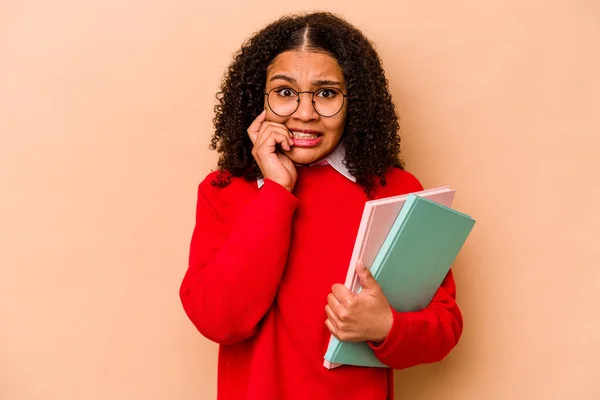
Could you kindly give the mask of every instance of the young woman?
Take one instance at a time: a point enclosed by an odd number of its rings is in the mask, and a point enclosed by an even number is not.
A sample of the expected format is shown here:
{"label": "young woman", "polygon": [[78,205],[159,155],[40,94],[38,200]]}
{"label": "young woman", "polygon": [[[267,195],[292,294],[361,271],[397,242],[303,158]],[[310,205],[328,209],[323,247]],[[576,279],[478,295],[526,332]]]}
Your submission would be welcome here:
{"label": "young woman", "polygon": [[[455,284],[450,271],[429,307],[417,312],[395,312],[375,280],[361,263],[357,268],[364,291],[355,295],[343,286],[365,200],[423,190],[418,180],[400,166],[398,121],[378,54],[360,31],[339,17],[326,13],[282,17],[251,37],[237,54],[224,79],[216,109],[215,130],[211,147],[219,152],[218,170],[208,175],[199,186],[195,229],[192,235],[189,266],[180,289],[181,302],[189,318],[205,337],[220,344],[218,371],[218,399],[308,399],[381,400],[393,398],[392,370],[442,360],[456,344],[462,332],[462,317],[455,300]],[[376,356],[390,369],[343,366],[329,371],[322,364],[331,333],[343,341],[367,341]]]}

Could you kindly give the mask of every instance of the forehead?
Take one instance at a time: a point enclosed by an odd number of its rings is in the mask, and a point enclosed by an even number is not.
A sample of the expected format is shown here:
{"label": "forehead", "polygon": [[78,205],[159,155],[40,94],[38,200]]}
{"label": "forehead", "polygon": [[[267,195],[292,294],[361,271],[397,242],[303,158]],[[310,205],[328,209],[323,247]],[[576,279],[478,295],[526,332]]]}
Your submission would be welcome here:
{"label": "forehead", "polygon": [[336,59],[324,53],[307,51],[288,51],[278,55],[269,66],[267,70],[267,81],[274,75],[279,74],[283,74],[288,75],[298,80],[306,79],[311,80],[328,78],[343,82],[343,72],[339,64]]}

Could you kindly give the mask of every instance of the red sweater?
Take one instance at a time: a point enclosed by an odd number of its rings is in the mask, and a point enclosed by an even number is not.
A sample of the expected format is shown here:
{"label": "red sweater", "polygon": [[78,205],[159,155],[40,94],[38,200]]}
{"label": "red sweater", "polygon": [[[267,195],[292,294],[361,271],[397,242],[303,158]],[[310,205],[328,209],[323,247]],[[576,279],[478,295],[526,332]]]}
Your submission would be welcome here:
{"label": "red sweater", "polygon": [[[195,326],[207,338],[220,344],[218,364],[218,400],[307,400],[312,399],[381,400],[394,398],[392,369],[343,366],[329,371],[322,365],[330,334],[325,325],[327,297],[333,284],[344,282],[366,197],[362,188],[327,165],[314,167],[299,167],[297,180],[293,194],[268,178],[260,190],[255,183],[235,177],[225,189],[210,185],[217,172],[210,174],[199,186],[195,229],[192,236],[189,267],[181,286],[180,295],[184,309]],[[418,312],[393,312],[394,322],[387,339],[378,347],[372,346],[377,357],[386,365],[398,369],[441,360],[455,346],[462,332],[462,317],[455,301],[455,284],[450,271],[429,307]],[[377,190],[374,197],[379,198],[422,190],[421,184],[408,172],[393,168],[387,176],[388,185]]]}

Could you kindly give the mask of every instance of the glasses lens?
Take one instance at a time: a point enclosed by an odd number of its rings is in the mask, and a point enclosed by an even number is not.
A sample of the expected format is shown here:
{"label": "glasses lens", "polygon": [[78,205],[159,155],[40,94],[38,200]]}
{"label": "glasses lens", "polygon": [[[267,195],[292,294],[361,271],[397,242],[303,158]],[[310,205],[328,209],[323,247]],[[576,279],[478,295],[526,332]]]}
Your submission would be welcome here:
{"label": "glasses lens", "polygon": [[314,97],[314,106],[316,111],[321,115],[326,117],[335,115],[342,109],[343,105],[344,99],[343,95],[341,91],[335,88],[323,88],[315,92]]}
{"label": "glasses lens", "polygon": [[298,106],[298,93],[293,90],[289,88],[284,88],[280,89],[275,89],[270,91],[268,97],[268,103],[272,111],[276,114],[280,116],[288,116],[294,113]]}

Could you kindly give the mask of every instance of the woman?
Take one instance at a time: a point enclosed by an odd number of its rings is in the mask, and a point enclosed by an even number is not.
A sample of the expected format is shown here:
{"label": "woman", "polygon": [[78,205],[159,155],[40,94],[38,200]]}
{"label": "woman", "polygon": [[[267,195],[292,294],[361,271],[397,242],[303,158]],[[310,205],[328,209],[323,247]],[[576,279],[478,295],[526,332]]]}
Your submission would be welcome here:
{"label": "woman", "polygon": [[[423,190],[417,179],[402,169],[399,158],[398,122],[379,57],[361,32],[340,18],[325,12],[285,17],[265,27],[244,44],[226,73],[216,109],[215,130],[211,147],[220,153],[218,168],[199,185],[196,224],[192,237],[189,267],[181,285],[180,296],[187,315],[205,337],[219,343],[218,399],[233,399],[392,399],[392,370],[440,360],[456,345],[462,331],[462,317],[455,301],[455,286],[451,271],[428,307],[418,312],[405,313],[393,311],[376,281],[362,264],[357,267],[363,291],[354,295],[343,284],[365,200]],[[366,341],[388,369],[344,366],[329,371],[322,366],[330,334],[347,341]]]}

